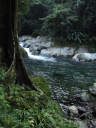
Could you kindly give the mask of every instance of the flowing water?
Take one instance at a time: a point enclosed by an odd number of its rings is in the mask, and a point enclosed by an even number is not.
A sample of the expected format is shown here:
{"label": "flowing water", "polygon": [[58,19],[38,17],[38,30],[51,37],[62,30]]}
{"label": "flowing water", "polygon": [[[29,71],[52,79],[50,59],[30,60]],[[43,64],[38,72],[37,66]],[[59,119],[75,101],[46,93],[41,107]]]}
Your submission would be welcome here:
{"label": "flowing water", "polygon": [[69,58],[60,57],[54,58],[53,58],[38,56],[33,56],[33,55],[28,58],[25,58],[24,61],[25,64],[27,69],[28,73],[32,75],[32,74],[36,75],[43,76],[49,81],[49,87],[51,88],[52,94],[52,98],[57,101],[61,104],[63,104],[65,100],[66,100],[70,97],[80,93],[83,90],[87,90],[90,85],[91,87],[92,83],[96,82],[96,64],[91,62],[85,62],[87,63],[81,62],[78,63],[73,61]]}
{"label": "flowing water", "polygon": [[[56,58],[50,57],[48,57],[36,55],[32,55],[29,50],[29,48],[24,48],[28,54],[28,58],[24,58],[24,63],[28,72],[30,75],[41,76],[45,77],[46,80],[48,80],[50,89],[51,89],[51,93],[52,99],[53,99],[59,103],[64,113],[65,111],[66,113],[66,108],[65,103],[66,105],[73,104],[77,104],[78,100],[78,99],[73,98],[79,95],[80,97],[80,93],[83,91],[84,91],[88,90],[89,86],[92,86],[95,81],[96,83],[96,63],[90,62],[76,62],[74,61],[70,58],[64,58],[63,56],[59,57],[54,57]],[[22,41],[20,45],[23,47],[23,43]]]}

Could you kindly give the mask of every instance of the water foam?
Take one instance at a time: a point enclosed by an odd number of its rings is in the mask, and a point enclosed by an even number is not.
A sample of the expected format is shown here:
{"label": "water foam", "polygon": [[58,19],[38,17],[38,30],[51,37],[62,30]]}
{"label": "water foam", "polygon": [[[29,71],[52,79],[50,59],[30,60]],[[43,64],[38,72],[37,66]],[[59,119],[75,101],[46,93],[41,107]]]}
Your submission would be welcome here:
{"label": "water foam", "polygon": [[30,48],[26,48],[22,46],[24,45],[23,42],[19,42],[21,43],[19,45],[24,48],[24,49],[27,53],[29,58],[31,59],[38,60],[47,61],[56,62],[55,58],[51,57],[47,57],[38,55],[32,55],[29,49]]}

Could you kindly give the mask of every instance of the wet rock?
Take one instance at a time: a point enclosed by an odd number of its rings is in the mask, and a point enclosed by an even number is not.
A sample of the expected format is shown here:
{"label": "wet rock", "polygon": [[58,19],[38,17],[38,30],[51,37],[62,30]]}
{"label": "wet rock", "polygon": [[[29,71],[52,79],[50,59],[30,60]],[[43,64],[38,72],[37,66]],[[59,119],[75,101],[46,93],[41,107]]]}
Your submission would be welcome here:
{"label": "wet rock", "polygon": [[69,56],[73,56],[74,52],[75,49],[70,47],[58,48],[54,47],[52,48],[53,47],[50,48],[41,50],[41,55],[52,56],[62,56],[66,57]]}
{"label": "wet rock", "polygon": [[83,92],[82,94],[81,92],[81,97],[80,97],[82,101],[87,102],[88,102],[90,98],[87,92]]}
{"label": "wet rock", "polygon": [[46,49],[50,47],[51,47],[52,43],[53,42],[41,42],[39,46],[40,49]]}
{"label": "wet rock", "polygon": [[96,53],[79,53],[73,56],[73,60],[78,61],[95,61],[96,59]]}
{"label": "wet rock", "polygon": [[23,47],[27,48],[31,47],[31,43],[29,41],[28,43],[24,42],[23,43]]}
{"label": "wet rock", "polygon": [[19,42],[22,42],[23,40],[23,42],[27,40],[31,40],[33,38],[30,36],[21,36],[23,37],[19,37]]}
{"label": "wet rock", "polygon": [[96,120],[92,120],[91,123],[94,128],[96,128]]}
{"label": "wet rock", "polygon": [[29,49],[29,51],[30,51],[32,55],[38,55],[39,54],[38,47],[36,46],[33,47],[32,45]]}
{"label": "wet rock", "polygon": [[91,94],[96,96],[96,83],[94,83],[92,87],[89,88],[89,91]]}
{"label": "wet rock", "polygon": [[78,120],[79,128],[88,128],[87,123],[86,121],[79,121]]}
{"label": "wet rock", "polygon": [[37,43],[39,40],[40,44],[42,42],[50,42],[51,40],[51,38],[47,37],[42,37],[44,36],[40,37],[42,36],[37,36],[36,39]]}
{"label": "wet rock", "polygon": [[[78,48],[67,47],[67,46],[62,48],[60,47],[53,47],[54,43],[50,38],[46,37],[42,37],[38,36],[37,38],[34,38],[30,36],[21,36],[23,37],[19,37],[19,42],[23,42],[23,46],[26,48],[30,48],[30,51],[34,52],[31,54],[36,53],[40,54],[44,56],[44,55],[47,56],[62,56],[67,57],[71,56],[70,57],[74,56],[73,59],[76,61],[92,61],[96,60],[96,53],[88,53],[88,50],[86,48],[82,47],[81,47],[77,49]],[[36,52],[35,51],[36,49]],[[75,56],[74,55],[75,53]]]}
{"label": "wet rock", "polygon": [[83,47],[79,48],[75,51],[75,54],[80,53],[88,53],[88,49]]}
{"label": "wet rock", "polygon": [[87,92],[83,92],[82,94],[81,92],[81,97],[80,95],[81,101],[86,102],[92,102],[96,100],[91,94]]}
{"label": "wet rock", "polygon": [[81,108],[79,105],[78,110],[80,114],[86,113],[86,108],[82,107]]}
{"label": "wet rock", "polygon": [[69,106],[69,111],[70,115],[78,115],[78,110],[76,106],[72,105],[73,106]]}
{"label": "wet rock", "polygon": [[60,104],[61,108],[64,114],[67,115],[68,115],[68,106],[61,103]]}
{"label": "wet rock", "polygon": [[32,45],[29,44],[25,47],[28,48]]}
{"label": "wet rock", "polygon": [[92,114],[95,119],[96,117],[96,104],[93,108],[93,110]]}
{"label": "wet rock", "polygon": [[40,54],[43,55],[47,56],[51,56],[51,53],[49,49],[48,50],[46,49],[42,49]]}
{"label": "wet rock", "polygon": [[39,55],[41,52],[41,50],[45,49],[45,50],[51,46],[51,42],[42,42],[35,40],[37,39],[32,40],[34,39],[30,40],[26,40],[28,41],[24,42],[24,47],[29,48],[31,53],[33,54],[37,53],[36,54],[38,53]]}
{"label": "wet rock", "polygon": [[87,111],[85,107],[80,107],[79,105],[78,109],[79,113],[79,118],[83,120],[86,119],[86,113]]}

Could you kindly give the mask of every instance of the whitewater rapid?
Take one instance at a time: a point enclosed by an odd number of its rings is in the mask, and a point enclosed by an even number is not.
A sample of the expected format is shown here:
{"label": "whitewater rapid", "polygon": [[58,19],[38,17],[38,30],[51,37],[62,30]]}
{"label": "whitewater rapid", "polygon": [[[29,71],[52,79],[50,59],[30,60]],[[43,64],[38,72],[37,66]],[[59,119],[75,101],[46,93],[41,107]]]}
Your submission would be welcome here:
{"label": "whitewater rapid", "polygon": [[52,57],[48,57],[39,55],[32,55],[29,49],[30,48],[25,48],[23,42],[20,42],[19,45],[24,48],[25,51],[27,52],[28,56],[30,59],[39,60],[45,61],[56,62],[56,59]]}

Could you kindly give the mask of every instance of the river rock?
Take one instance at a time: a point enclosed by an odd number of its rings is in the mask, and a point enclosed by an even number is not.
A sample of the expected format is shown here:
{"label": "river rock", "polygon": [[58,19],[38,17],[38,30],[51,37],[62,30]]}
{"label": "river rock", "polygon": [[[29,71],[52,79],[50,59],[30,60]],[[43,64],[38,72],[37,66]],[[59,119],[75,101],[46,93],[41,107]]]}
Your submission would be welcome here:
{"label": "river rock", "polygon": [[87,102],[88,102],[90,98],[87,92],[83,92],[82,94],[81,92],[81,97],[80,97],[82,101]]}
{"label": "river rock", "polygon": [[68,110],[69,110],[68,106],[61,103],[60,104],[61,108],[64,114],[67,115],[68,115]]}
{"label": "river rock", "polygon": [[94,128],[96,128],[96,120],[92,120],[91,123]]}
{"label": "river rock", "polygon": [[75,49],[70,47],[58,48],[54,47],[52,48],[53,47],[50,48],[41,50],[41,54],[40,52],[41,55],[50,56],[62,56],[66,57],[69,56],[73,56],[74,52]]}
{"label": "river rock", "polygon": [[96,101],[95,97],[91,95],[91,94],[87,92],[83,92],[82,94],[81,92],[81,98],[80,96],[81,100],[81,101],[86,102],[92,102]]}
{"label": "river rock", "polygon": [[77,54],[82,53],[88,53],[88,49],[84,47],[81,47],[79,48],[75,51],[75,54],[79,53]]}
{"label": "river rock", "polygon": [[69,111],[71,115],[78,115],[78,110],[76,106],[72,105],[73,106],[69,106]]}
{"label": "river rock", "polygon": [[79,53],[73,56],[73,60],[78,61],[92,61],[96,60],[96,53]]}
{"label": "river rock", "polygon": [[36,39],[37,43],[39,40],[40,44],[42,42],[50,42],[51,40],[52,39],[46,36],[42,37],[44,36],[37,36]]}
{"label": "river rock", "polygon": [[89,88],[89,91],[91,94],[96,96],[96,83],[94,83],[92,87]]}
{"label": "river rock", "polygon": [[19,42],[23,42],[27,40],[31,40],[33,38],[30,36],[23,36],[19,37]]}
{"label": "river rock", "polygon": [[79,106],[78,109],[79,113],[81,114],[86,113],[86,108]]}
{"label": "river rock", "polygon": [[27,58],[28,56],[27,52],[25,51],[23,47],[19,46],[20,53],[23,58]]}
{"label": "river rock", "polygon": [[79,121],[78,120],[79,128],[88,128],[87,123],[86,121]]}
{"label": "river rock", "polygon": [[87,48],[81,47],[77,49],[75,46],[75,48],[69,47],[65,46],[67,47],[53,47],[54,43],[52,42],[51,38],[45,37],[41,37],[39,36],[35,38],[30,36],[21,36],[23,37],[19,37],[19,42],[23,42],[22,45],[23,47],[31,49],[30,50],[31,54],[39,54],[45,56],[59,56],[70,57],[68,56],[72,57],[73,55],[73,60],[78,61],[92,61],[96,60],[96,53],[88,53],[88,52]]}

